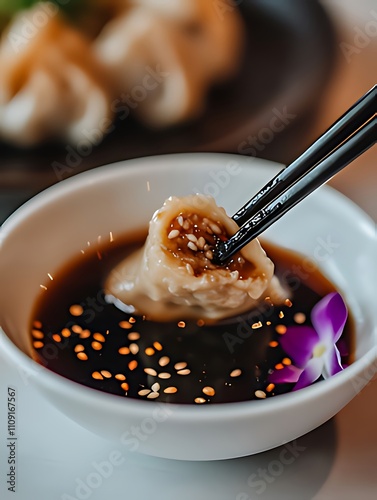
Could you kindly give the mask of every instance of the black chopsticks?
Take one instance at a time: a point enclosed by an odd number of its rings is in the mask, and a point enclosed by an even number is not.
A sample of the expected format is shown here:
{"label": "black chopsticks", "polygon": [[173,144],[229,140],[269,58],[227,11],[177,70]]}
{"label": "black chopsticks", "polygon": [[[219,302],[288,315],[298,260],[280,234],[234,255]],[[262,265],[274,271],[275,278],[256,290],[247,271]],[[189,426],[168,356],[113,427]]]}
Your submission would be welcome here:
{"label": "black chopsticks", "polygon": [[273,223],[313,191],[327,181],[375,143],[377,139],[377,85],[360,99],[299,157],[270,181],[246,204],[232,217],[241,229],[227,241],[218,243],[214,252],[214,260],[219,264],[223,264],[244,246],[263,232]]}

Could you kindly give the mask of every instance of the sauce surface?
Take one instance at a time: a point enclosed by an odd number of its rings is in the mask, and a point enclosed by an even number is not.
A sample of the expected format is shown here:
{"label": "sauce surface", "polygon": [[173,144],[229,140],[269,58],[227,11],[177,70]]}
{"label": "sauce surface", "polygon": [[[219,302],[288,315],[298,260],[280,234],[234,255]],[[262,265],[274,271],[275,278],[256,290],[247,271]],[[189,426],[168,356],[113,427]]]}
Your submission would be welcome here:
{"label": "sauce surface", "polygon": [[[321,298],[336,289],[313,264],[308,268],[306,258],[263,242],[263,246],[275,264],[276,274],[290,289],[290,295],[282,306],[274,306],[267,296],[257,308],[242,315],[213,323],[183,319],[177,322],[153,322],[144,317],[125,313],[106,301],[102,286],[109,271],[128,254],[143,244],[146,235],[136,235],[131,239],[90,247],[76,259],[70,262],[48,283],[37,304],[31,322],[31,334],[36,360],[62,376],[95,389],[126,397],[173,403],[194,404],[223,403],[267,398],[290,391],[294,384],[280,384],[275,386],[268,381],[268,375],[276,366],[290,363],[278,340],[288,326],[300,324],[310,325],[310,311]],[[349,318],[342,337],[351,353],[352,341],[351,320]],[[341,360],[348,365],[351,360],[349,355]]]}

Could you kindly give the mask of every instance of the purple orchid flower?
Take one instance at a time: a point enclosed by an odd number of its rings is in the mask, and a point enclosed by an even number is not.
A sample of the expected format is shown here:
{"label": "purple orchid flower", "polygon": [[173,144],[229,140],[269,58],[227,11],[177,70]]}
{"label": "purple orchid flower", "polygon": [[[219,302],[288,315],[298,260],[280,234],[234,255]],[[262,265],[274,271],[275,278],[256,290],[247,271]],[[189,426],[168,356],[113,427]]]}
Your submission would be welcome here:
{"label": "purple orchid flower", "polygon": [[313,326],[296,326],[288,327],[286,333],[281,337],[280,344],[292,361],[292,365],[286,366],[280,370],[276,370],[268,377],[271,383],[296,383],[292,390],[294,391],[308,386],[314,382],[322,375],[325,379],[343,370],[340,353],[336,345],[342,334],[348,315],[347,308],[340,294],[335,292],[329,294],[319,301],[312,310],[311,321]]}

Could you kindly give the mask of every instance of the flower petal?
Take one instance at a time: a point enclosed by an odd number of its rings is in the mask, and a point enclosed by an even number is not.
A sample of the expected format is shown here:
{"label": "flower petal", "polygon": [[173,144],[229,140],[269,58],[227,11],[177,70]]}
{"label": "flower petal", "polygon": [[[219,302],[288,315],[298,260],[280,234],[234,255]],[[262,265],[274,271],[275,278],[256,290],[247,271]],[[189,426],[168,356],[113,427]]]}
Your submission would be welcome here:
{"label": "flower petal", "polygon": [[325,358],[325,366],[322,374],[323,374],[324,378],[327,378],[343,370],[343,367],[341,363],[341,357],[338,349],[335,345],[334,347],[330,352],[326,353]]}
{"label": "flower petal", "polygon": [[297,383],[291,391],[295,391],[308,386],[317,380],[321,375],[323,369],[324,361],[322,357],[317,358],[312,358],[308,363],[305,368],[302,372]]}
{"label": "flower petal", "polygon": [[293,383],[297,382],[303,370],[293,365],[289,365],[280,370],[275,370],[270,374],[268,378],[269,382],[280,384],[278,383]]}
{"label": "flower petal", "polygon": [[321,340],[327,343],[335,344],[339,340],[346,322],[348,313],[347,308],[340,294],[336,292],[327,295],[316,304],[312,310],[311,319],[313,325]]}
{"label": "flower petal", "polygon": [[291,326],[293,327],[288,327],[286,333],[281,336],[280,343],[283,349],[292,360],[297,367],[304,368],[312,356],[313,350],[319,339],[318,335],[312,327],[306,326]]}

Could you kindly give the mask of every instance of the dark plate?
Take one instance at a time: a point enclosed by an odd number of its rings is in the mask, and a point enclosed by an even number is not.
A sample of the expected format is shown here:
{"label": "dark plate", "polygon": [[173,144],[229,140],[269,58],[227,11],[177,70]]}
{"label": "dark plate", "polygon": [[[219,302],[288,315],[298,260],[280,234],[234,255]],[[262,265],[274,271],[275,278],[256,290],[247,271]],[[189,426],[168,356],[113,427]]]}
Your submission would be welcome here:
{"label": "dark plate", "polygon": [[[74,151],[63,144],[48,144],[34,149],[22,150],[0,142],[0,198],[5,191],[22,189],[31,194],[65,177],[96,166],[124,159],[155,154],[189,151],[223,151],[257,155],[266,158],[284,162],[290,160],[302,147],[291,139],[292,130],[298,130],[308,122],[333,65],[336,44],[334,30],[326,13],[318,2],[313,0],[244,0],[239,3],[247,29],[247,48],[240,73],[234,81],[213,90],[209,96],[207,109],[201,119],[186,125],[162,131],[150,131],[128,117],[125,121],[117,120],[115,130],[98,145],[83,151]],[[271,138],[271,120],[276,115],[280,116],[278,127]],[[60,177],[52,167],[53,161],[61,164]],[[259,138],[258,147],[253,147],[253,138]],[[261,130],[270,129],[260,136]],[[289,154],[285,145],[289,143]]]}

